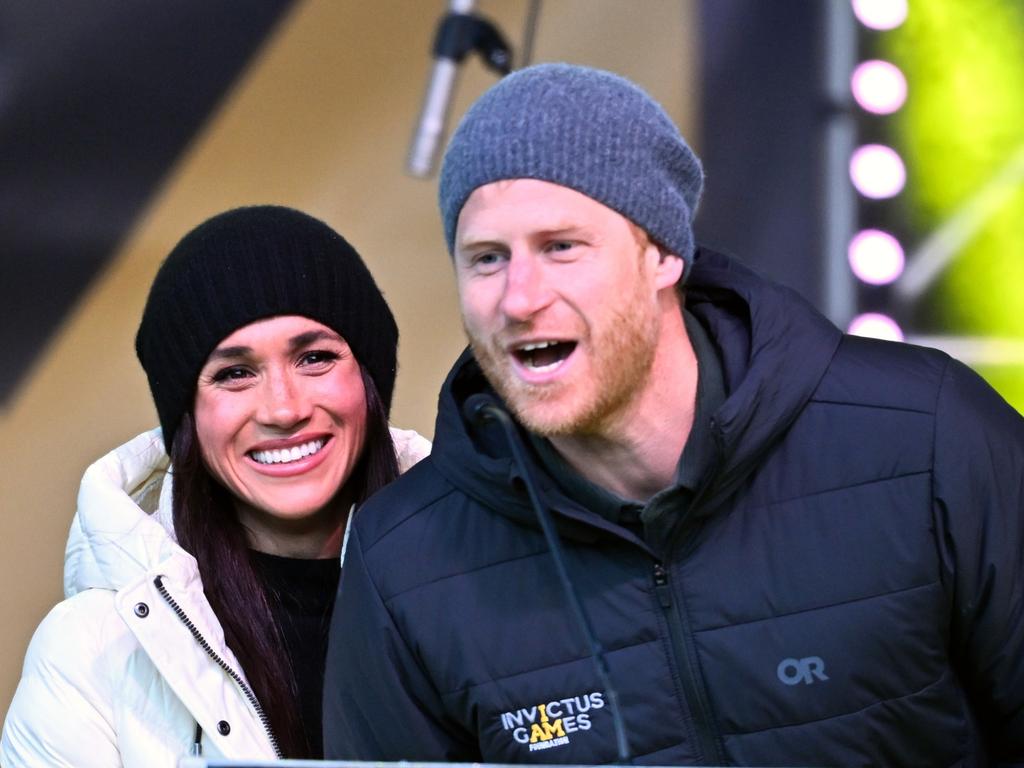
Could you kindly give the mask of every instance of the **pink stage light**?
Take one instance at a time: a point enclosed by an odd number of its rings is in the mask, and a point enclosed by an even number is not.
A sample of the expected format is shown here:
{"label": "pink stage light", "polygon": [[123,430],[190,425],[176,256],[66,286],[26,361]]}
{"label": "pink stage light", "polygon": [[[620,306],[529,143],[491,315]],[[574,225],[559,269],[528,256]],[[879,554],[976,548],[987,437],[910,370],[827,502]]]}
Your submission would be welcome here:
{"label": "pink stage light", "polygon": [[871,60],[859,64],[854,71],[851,80],[852,93],[858,104],[867,111],[876,114],[890,114],[898,110],[905,102],[907,95],[907,82],[901,70],[891,63],[880,60]]}
{"label": "pink stage light", "polygon": [[857,190],[866,197],[873,199],[882,199],[895,196],[903,189],[906,179],[906,172],[902,159],[892,148],[884,145],[871,144],[862,146],[854,152],[850,162],[850,177]]}
{"label": "pink stage light", "polygon": [[860,280],[873,285],[885,285],[893,282],[902,274],[905,264],[905,253],[898,240],[890,234],[876,229],[867,229],[859,232],[852,238],[848,248],[848,258],[852,271]]}
{"label": "pink stage light", "polygon": [[853,11],[859,21],[867,27],[876,30],[891,30],[902,24],[907,19],[908,7],[907,0],[852,0]]}
{"label": "pink stage light", "polygon": [[854,318],[848,327],[848,333],[859,336],[894,341],[904,341],[904,334],[899,325],[889,316],[878,313],[864,313]]}

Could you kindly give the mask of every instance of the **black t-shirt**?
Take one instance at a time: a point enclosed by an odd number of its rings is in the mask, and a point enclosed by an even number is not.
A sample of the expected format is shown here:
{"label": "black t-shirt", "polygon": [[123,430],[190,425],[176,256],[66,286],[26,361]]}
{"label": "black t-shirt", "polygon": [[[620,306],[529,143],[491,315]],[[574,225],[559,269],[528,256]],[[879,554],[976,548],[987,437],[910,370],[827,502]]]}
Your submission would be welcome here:
{"label": "black t-shirt", "polygon": [[281,630],[286,652],[291,663],[298,691],[301,723],[315,759],[322,759],[322,693],[328,634],[340,573],[340,558],[306,559],[283,557],[251,551],[252,563],[265,588],[272,613]]}

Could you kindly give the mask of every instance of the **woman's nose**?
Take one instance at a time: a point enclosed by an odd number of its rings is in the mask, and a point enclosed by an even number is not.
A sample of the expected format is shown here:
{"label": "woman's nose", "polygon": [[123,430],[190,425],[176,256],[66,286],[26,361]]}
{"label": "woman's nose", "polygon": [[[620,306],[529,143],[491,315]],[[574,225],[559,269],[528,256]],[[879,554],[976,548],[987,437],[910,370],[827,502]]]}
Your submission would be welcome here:
{"label": "woman's nose", "polygon": [[268,376],[263,388],[259,419],[264,424],[282,429],[293,427],[309,418],[312,409],[311,404],[300,381],[291,373],[273,373]]}

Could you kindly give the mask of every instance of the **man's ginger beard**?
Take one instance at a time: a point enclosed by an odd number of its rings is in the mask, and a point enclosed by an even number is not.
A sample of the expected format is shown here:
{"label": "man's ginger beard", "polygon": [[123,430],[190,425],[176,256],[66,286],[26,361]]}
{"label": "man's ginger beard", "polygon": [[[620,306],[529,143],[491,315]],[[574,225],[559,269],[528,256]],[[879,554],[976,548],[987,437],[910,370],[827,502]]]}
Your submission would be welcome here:
{"label": "man's ginger beard", "polygon": [[[550,384],[536,385],[525,382],[515,373],[501,340],[505,333],[522,333],[530,330],[531,323],[508,324],[496,340],[475,338],[466,327],[472,350],[486,377],[519,421],[532,432],[547,437],[606,434],[631,401],[646,387],[651,374],[660,328],[659,306],[644,295],[646,269],[641,251],[631,295],[621,295],[615,306],[591,307],[575,354],[588,354],[590,361],[587,386],[580,386],[579,381],[560,381]],[[568,390],[575,385],[577,390],[575,399]],[[571,373],[569,379],[575,379],[578,374]]]}

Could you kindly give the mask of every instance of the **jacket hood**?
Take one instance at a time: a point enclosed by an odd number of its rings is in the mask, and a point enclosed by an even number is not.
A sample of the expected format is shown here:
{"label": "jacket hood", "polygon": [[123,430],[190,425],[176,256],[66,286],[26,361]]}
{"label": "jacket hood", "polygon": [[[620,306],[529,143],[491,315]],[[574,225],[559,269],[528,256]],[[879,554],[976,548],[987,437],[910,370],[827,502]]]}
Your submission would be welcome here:
{"label": "jacket hood", "polygon": [[80,486],[77,509],[72,522],[65,555],[64,589],[66,598],[88,588],[120,589],[175,553],[190,558],[175,542],[170,517],[170,485],[169,465],[159,428],[138,436],[102,457],[86,470]]}
{"label": "jacket hood", "polygon": [[[713,512],[758,464],[758,459],[784,434],[813,394],[842,338],[842,333],[793,290],[764,279],[734,259],[702,248],[697,254],[686,287],[686,308],[704,324],[721,360],[728,398],[714,415],[712,428],[718,442],[718,460],[702,496],[701,513]],[[514,466],[505,437],[494,422],[471,425],[462,411],[469,397],[480,392],[500,401],[467,348],[453,367],[441,391],[432,460],[439,471],[464,492],[500,513],[532,525],[534,516],[526,494],[518,491],[520,470]],[[612,526],[564,497],[555,482],[535,465],[532,471],[548,504],[563,514],[559,532],[578,538],[592,538],[600,533],[592,529]],[[577,523],[586,523],[589,533]]]}
{"label": "jacket hood", "polygon": [[[173,556],[186,559],[181,562],[187,570],[195,567],[195,559],[176,544],[172,514],[172,475],[162,438],[161,429],[157,428],[141,434],[98,460],[86,470],[80,486],[77,509],[72,522],[65,555],[64,591],[66,597],[89,588],[120,589]],[[430,453],[430,442],[414,431],[390,427],[399,467],[402,473]]]}
{"label": "jacket hood", "polygon": [[[686,307],[705,325],[721,359],[728,398],[712,418],[720,440],[720,462],[707,493],[710,500],[724,500],[760,462],[760,458],[789,428],[815,392],[837,350],[843,334],[796,291],[762,277],[733,258],[702,248],[686,286]],[[706,511],[713,511],[713,502]]]}

